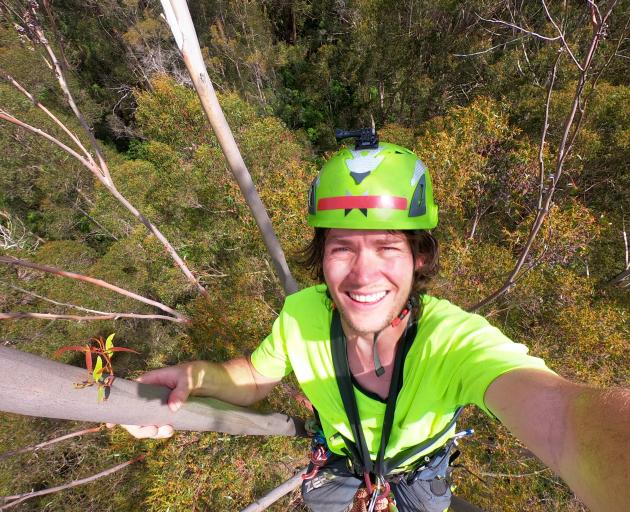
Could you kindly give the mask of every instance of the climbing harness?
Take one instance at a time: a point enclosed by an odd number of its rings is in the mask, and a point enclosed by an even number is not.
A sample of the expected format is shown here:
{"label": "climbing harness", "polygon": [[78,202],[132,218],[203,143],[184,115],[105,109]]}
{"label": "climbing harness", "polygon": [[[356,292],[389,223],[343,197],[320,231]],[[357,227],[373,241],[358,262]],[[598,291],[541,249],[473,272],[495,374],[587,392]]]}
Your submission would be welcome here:
{"label": "climbing harness", "polygon": [[312,470],[302,475],[302,480],[309,480],[316,476],[320,468],[324,466],[332,454],[328,447],[321,425],[318,418],[307,421],[305,426],[307,433],[311,438],[311,442],[309,459],[312,465]]}
{"label": "climbing harness", "polygon": [[[392,429],[395,406],[398,395],[402,387],[402,372],[405,359],[417,334],[417,322],[412,314],[399,341],[394,362],[392,377],[384,417],[380,445],[376,460],[372,461],[362,428],[352,382],[347,353],[347,343],[341,323],[339,311],[334,308],[331,325],[331,347],[333,364],[340,393],[355,442],[342,435],[346,448],[346,454],[352,463],[355,473],[363,475],[367,492],[370,498],[366,512],[387,509],[381,507],[384,503],[396,505],[389,495],[390,486],[387,480],[390,473],[413,457],[435,445],[453,427],[463,408],[458,408],[450,422],[437,434],[419,444],[401,452],[392,458],[385,459],[384,455]],[[444,449],[447,458],[457,438],[452,438],[447,444],[435,451],[441,453]],[[426,456],[422,468],[428,468],[434,457]],[[371,475],[376,479],[372,485]],[[459,437],[465,435],[460,432]]]}

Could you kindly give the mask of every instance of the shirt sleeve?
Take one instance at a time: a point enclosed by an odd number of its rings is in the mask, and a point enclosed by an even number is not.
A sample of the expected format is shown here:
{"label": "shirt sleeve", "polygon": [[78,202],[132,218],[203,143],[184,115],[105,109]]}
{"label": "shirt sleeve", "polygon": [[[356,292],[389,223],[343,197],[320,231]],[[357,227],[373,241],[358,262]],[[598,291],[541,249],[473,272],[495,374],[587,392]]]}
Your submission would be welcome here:
{"label": "shirt sleeve", "polygon": [[286,348],[286,344],[284,324],[286,314],[283,310],[273,324],[272,331],[261,343],[251,355],[251,362],[254,368],[262,375],[271,378],[281,378],[291,373],[292,368]]}
{"label": "shirt sleeve", "polygon": [[462,405],[470,403],[477,405],[489,415],[494,417],[485,404],[484,397],[487,389],[496,378],[514,369],[537,369],[553,373],[542,359],[528,354],[529,350],[524,344],[514,342],[480,315],[470,314],[449,303],[448,312],[439,328],[447,330],[442,333],[448,342],[441,346],[446,366],[446,375],[450,375],[451,384],[449,388],[457,391],[456,401]]}

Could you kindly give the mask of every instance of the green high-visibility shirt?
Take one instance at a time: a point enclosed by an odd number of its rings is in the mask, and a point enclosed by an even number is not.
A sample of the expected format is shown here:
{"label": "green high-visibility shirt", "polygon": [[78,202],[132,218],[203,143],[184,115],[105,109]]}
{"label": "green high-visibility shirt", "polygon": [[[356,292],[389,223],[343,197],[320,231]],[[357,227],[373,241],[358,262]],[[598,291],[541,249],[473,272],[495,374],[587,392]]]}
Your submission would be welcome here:
{"label": "green high-visibility shirt", "polygon": [[[402,387],[397,400],[391,434],[385,454],[386,459],[437,434],[449,423],[458,407],[470,404],[476,405],[491,415],[484,402],[484,394],[492,381],[510,370],[521,368],[549,370],[542,359],[530,356],[525,345],[513,342],[481,316],[466,312],[448,301],[425,295],[416,337],[405,360]],[[331,353],[330,330],[332,310],[324,285],[317,285],[289,296],[268,337],[264,339],[251,356],[252,365],[262,375],[278,379],[293,371],[304,393],[317,410],[330,450],[343,455],[344,442],[339,434],[354,440],[336,380]],[[386,403],[373,394],[369,395],[355,387],[356,401],[366,442],[373,459],[378,455]],[[416,456],[413,460],[440,447],[452,433],[452,428],[440,441]]]}

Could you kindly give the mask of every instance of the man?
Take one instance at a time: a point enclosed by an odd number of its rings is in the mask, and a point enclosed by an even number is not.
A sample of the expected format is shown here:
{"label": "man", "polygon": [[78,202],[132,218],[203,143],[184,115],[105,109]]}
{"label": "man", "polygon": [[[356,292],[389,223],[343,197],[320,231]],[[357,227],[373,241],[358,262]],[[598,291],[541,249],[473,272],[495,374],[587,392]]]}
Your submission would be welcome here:
{"label": "man", "polygon": [[[172,387],[168,406],[176,411],[190,394],[211,396],[239,405],[249,405],[263,398],[292,370],[306,395],[314,405],[321,423],[320,440],[328,457],[311,470],[302,487],[304,502],[314,511],[348,511],[359,487],[366,486],[371,506],[395,501],[399,511],[442,512],[450,504],[449,461],[455,435],[455,419],[463,406],[473,403],[502,422],[539,457],[559,474],[593,510],[630,510],[627,474],[630,464],[624,442],[628,440],[630,394],[624,391],[602,391],[568,382],[547,368],[542,360],[528,355],[526,347],[512,342],[480,316],[469,314],[448,302],[425,295],[426,284],[437,269],[437,243],[428,230],[438,225],[429,172],[411,151],[401,147],[376,141],[372,146],[341,150],[324,165],[309,193],[309,223],[316,231],[308,250],[308,263],[324,283],[289,296],[270,334],[251,355],[220,364],[198,361],[147,373],[141,381]],[[170,426],[126,427],[136,437],[168,437],[174,432]]]}

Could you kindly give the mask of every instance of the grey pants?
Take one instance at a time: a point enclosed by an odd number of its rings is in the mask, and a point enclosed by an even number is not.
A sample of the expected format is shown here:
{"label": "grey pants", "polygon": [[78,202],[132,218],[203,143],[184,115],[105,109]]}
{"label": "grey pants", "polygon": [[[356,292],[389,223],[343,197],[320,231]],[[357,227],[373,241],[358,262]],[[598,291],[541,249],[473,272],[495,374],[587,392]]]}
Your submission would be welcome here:
{"label": "grey pants", "polygon": [[[302,483],[302,495],[304,503],[313,512],[344,512],[351,509],[354,496],[358,488],[363,484],[363,480],[355,475],[349,468],[345,458],[336,457],[331,459],[327,465],[321,468],[313,478]],[[402,478],[396,483],[390,482],[392,491],[396,500],[397,507],[400,512],[443,512],[448,509],[451,501],[451,493],[448,466],[448,456],[446,456],[442,473],[448,476],[444,478],[437,478],[436,474],[429,474],[425,471],[420,471]],[[309,465],[309,472],[313,467]]]}

